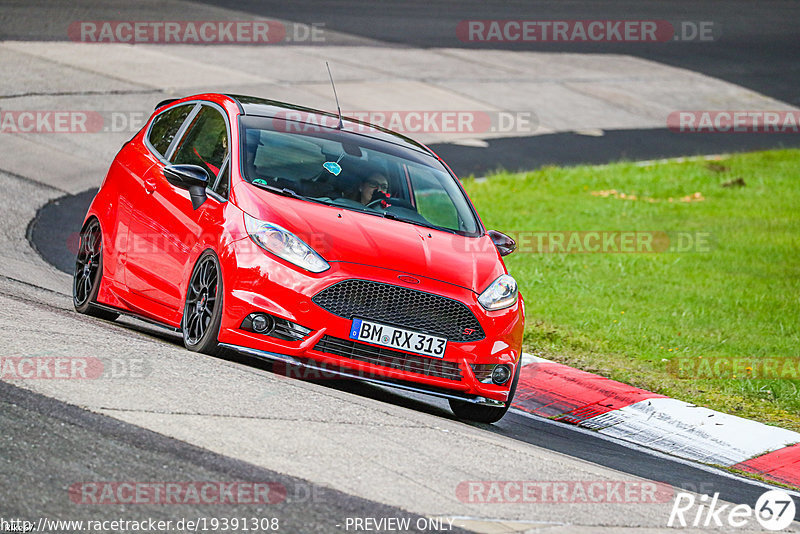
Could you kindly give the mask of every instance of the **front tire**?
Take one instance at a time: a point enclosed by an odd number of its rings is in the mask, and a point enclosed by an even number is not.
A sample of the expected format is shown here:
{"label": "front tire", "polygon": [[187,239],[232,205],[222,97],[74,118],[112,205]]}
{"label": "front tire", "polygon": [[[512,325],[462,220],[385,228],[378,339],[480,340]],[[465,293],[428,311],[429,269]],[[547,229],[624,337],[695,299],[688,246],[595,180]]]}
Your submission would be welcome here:
{"label": "front tire", "polygon": [[96,218],[91,218],[84,227],[80,234],[80,240],[73,277],[73,304],[76,311],[80,313],[108,320],[115,320],[119,314],[99,308],[96,303],[100,285],[102,281],[103,269],[103,257],[102,234],[99,222]]}
{"label": "front tire", "polygon": [[481,405],[453,399],[449,400],[450,407],[457,418],[473,422],[491,424],[496,422],[503,418],[512,404],[516,391],[521,372],[522,363],[520,359],[518,363],[509,393],[509,397],[502,407],[497,407]]}
{"label": "front tire", "polygon": [[209,250],[202,254],[195,266],[187,290],[182,325],[184,344],[187,349],[193,351],[211,355],[216,355],[218,351],[218,337],[221,321],[223,305],[222,299],[223,289],[220,264],[216,254]]}

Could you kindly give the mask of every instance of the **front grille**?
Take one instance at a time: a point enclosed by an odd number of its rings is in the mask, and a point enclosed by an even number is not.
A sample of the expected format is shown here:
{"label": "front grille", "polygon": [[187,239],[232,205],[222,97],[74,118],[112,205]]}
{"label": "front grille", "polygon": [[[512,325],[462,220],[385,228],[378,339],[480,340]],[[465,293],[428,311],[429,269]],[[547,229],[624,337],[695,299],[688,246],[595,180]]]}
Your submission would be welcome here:
{"label": "front grille", "polygon": [[457,381],[461,381],[462,377],[461,370],[458,363],[429,358],[371,345],[326,335],[314,346],[314,350],[393,369]]}
{"label": "front grille", "polygon": [[356,317],[385,323],[395,326],[444,337],[449,340],[459,342],[477,341],[485,337],[482,327],[473,313],[462,303],[442,296],[387,284],[363,280],[346,280],[328,287],[313,297],[313,302],[331,313],[351,320]]}

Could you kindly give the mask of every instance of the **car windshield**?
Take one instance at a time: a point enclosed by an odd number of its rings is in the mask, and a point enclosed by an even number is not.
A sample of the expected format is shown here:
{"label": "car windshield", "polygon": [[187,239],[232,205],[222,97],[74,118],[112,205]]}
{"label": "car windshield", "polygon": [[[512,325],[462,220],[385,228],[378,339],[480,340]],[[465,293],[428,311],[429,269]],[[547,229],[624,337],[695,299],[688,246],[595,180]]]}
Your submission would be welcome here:
{"label": "car windshield", "polygon": [[480,226],[468,200],[456,180],[436,158],[404,147],[355,133],[280,119],[245,116],[240,119],[241,127],[243,176],[249,183],[275,192],[352,210],[356,210],[423,226],[471,236],[480,234]]}

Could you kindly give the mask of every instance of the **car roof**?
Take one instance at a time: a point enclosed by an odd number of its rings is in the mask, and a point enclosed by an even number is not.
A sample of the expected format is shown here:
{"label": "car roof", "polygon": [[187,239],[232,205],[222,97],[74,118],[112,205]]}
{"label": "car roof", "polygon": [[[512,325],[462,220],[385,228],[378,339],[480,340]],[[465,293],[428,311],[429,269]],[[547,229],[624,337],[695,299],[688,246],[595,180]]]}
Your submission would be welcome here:
{"label": "car roof", "polygon": [[[299,120],[318,127],[329,127],[325,125],[339,123],[337,114],[316,109],[258,97],[226,94],[226,96],[237,102],[244,115],[272,118],[287,118],[285,113],[294,111],[309,115],[308,120]],[[356,135],[360,135],[392,143],[436,157],[434,153],[424,145],[400,134],[372,124],[343,116],[343,131]],[[298,120],[292,117],[288,120]],[[336,129],[330,126],[331,131]]]}

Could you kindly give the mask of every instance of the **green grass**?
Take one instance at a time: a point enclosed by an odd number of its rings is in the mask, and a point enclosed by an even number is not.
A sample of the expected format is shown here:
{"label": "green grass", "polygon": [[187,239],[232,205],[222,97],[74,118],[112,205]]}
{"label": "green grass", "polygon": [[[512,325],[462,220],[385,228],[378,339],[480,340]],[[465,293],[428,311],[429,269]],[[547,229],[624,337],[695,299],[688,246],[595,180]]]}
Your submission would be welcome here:
{"label": "green grass", "polygon": [[[669,372],[669,361],[678,358],[789,358],[796,369],[800,358],[800,150],[784,150],[729,156],[713,162],[698,159],[644,165],[631,163],[563,168],[549,167],[533,172],[515,174],[500,172],[485,181],[463,180],[487,227],[518,235],[523,232],[612,231],[650,231],[711,233],[711,251],[640,253],[536,253],[530,245],[506,258],[507,266],[518,281],[526,303],[525,349],[543,356],[643,388],[726,412],[800,430],[800,380],[736,378],[718,379],[681,379]],[[745,186],[722,187],[723,182],[743,178]],[[703,201],[681,202],[681,198],[699,192]],[[590,194],[614,189],[619,194],[605,197]]]}

